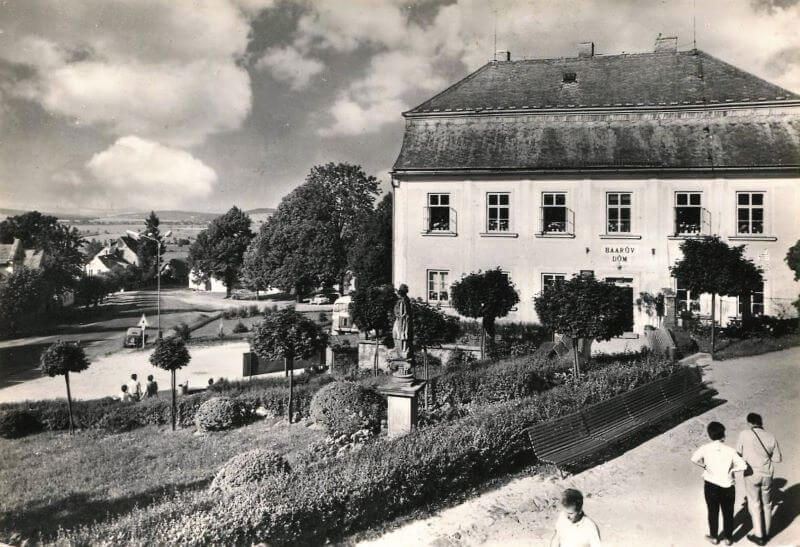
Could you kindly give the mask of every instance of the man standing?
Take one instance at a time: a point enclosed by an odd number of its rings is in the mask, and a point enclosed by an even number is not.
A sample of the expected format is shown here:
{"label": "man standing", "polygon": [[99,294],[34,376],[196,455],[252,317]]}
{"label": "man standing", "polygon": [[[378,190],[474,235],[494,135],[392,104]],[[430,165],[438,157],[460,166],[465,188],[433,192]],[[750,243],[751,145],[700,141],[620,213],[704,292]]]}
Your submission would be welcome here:
{"label": "man standing", "polygon": [[141,400],[142,396],[142,388],[140,383],[137,378],[137,374],[133,373],[135,374],[131,374],[131,379],[128,385],[128,391],[130,395],[132,400],[137,401]]}
{"label": "man standing", "polygon": [[723,539],[726,545],[732,545],[733,523],[733,510],[735,498],[735,490],[733,473],[746,470],[747,464],[734,449],[724,444],[725,436],[725,429],[724,425],[713,420],[707,427],[707,433],[711,441],[698,448],[691,457],[691,461],[704,469],[704,494],[708,515],[709,535],[705,536],[709,542],[715,545],[719,543],[719,514],[721,508],[723,520]]}
{"label": "man standing", "polygon": [[755,413],[751,413],[746,416],[749,428],[741,432],[738,437],[736,450],[750,466],[750,471],[745,473],[744,480],[748,509],[752,520],[753,534],[746,536],[749,540],[758,545],[765,545],[769,537],[772,513],[771,494],[774,471],[773,463],[782,462],[782,455],[777,441],[774,435],[763,429],[762,417]]}
{"label": "man standing", "polygon": [[583,496],[581,492],[575,489],[567,489],[562,493],[561,502],[563,509],[558,518],[555,531],[550,543],[550,547],[600,547],[601,543],[598,526],[583,512]]}

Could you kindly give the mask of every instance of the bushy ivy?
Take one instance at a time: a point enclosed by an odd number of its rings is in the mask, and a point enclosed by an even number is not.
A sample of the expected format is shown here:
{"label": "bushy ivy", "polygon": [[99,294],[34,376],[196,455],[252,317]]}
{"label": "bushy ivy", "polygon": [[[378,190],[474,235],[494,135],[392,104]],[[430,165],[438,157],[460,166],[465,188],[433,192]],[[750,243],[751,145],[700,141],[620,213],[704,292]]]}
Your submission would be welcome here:
{"label": "bushy ivy", "polygon": [[256,483],[278,474],[288,473],[291,469],[287,461],[279,453],[268,450],[256,449],[235,456],[226,462],[215,477],[210,487],[212,491],[228,492],[236,488],[247,484]]}
{"label": "bushy ivy", "polygon": [[364,428],[375,432],[379,429],[385,403],[381,395],[354,382],[338,381],[321,388],[312,399],[310,411],[313,420],[324,425],[331,435],[350,435]]}
{"label": "bushy ivy", "polygon": [[199,408],[195,416],[195,423],[198,428],[203,431],[220,431],[243,425],[247,416],[245,407],[239,401],[226,397],[214,397],[203,403]]}

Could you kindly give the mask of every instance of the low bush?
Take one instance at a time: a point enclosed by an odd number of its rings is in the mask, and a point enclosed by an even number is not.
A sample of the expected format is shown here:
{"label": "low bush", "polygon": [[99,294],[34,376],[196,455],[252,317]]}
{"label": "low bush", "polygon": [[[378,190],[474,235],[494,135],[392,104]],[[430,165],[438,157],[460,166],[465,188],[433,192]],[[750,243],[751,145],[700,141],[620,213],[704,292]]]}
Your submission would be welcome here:
{"label": "low bush", "polygon": [[374,391],[352,382],[341,381],[329,384],[318,391],[313,397],[310,410],[312,419],[317,422],[323,424],[331,435],[351,435],[360,430],[365,429],[375,432],[379,430],[384,411],[384,398]]}
{"label": "low bush", "polygon": [[249,332],[249,328],[241,321],[238,321],[234,327],[232,328],[232,332],[235,333],[242,333]]}
{"label": "low bush", "polygon": [[224,309],[222,312],[222,318],[225,319],[232,319],[236,317],[237,313],[236,308],[229,307],[229,308]]}
{"label": "low bush", "polygon": [[741,320],[731,321],[726,328],[722,330],[723,335],[729,338],[740,339],[745,339],[753,337],[779,337],[799,332],[800,322],[797,318],[780,318],[769,316],[754,316]]}
{"label": "low bush", "polygon": [[191,330],[187,323],[181,322],[173,328],[175,335],[184,340],[185,341],[189,341],[191,336]]}
{"label": "low bush", "polygon": [[25,436],[42,430],[42,425],[35,414],[29,410],[21,409],[9,409],[11,410],[0,411],[0,437],[11,439]]}
{"label": "low bush", "polygon": [[213,480],[210,486],[210,491],[217,491],[228,492],[233,489],[248,484],[257,483],[265,479],[276,475],[290,472],[290,467],[288,463],[281,455],[276,452],[268,450],[258,449],[236,455],[225,463]]}
{"label": "low bush", "polygon": [[248,309],[248,313],[250,317],[256,317],[260,314],[259,309],[257,304],[250,304],[247,309]]}
{"label": "low bush", "polygon": [[249,317],[249,308],[246,306],[239,306],[236,310],[236,316],[240,318],[245,318]]}
{"label": "low bush", "polygon": [[204,402],[199,408],[195,416],[195,423],[198,429],[204,431],[219,431],[228,429],[239,426],[244,424],[247,416],[246,408],[239,401],[226,397],[214,397]]}

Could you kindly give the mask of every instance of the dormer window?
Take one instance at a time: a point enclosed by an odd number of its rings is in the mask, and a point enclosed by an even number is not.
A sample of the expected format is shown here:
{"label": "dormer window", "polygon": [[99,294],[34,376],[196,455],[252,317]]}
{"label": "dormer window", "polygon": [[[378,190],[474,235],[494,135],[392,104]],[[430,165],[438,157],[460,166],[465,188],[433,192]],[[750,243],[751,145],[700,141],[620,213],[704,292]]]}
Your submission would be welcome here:
{"label": "dormer window", "polygon": [[563,73],[563,82],[566,83],[576,83],[577,79],[576,73],[574,72],[567,72]]}

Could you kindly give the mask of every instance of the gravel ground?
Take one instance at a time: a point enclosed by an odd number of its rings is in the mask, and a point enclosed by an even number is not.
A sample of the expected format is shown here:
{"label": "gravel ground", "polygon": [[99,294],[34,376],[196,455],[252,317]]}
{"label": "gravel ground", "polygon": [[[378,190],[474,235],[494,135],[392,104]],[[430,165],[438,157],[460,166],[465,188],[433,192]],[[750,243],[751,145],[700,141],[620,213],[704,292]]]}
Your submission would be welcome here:
{"label": "gravel ground", "polygon": [[[360,544],[374,546],[432,545],[437,547],[484,545],[488,546],[549,545],[558,511],[556,501],[564,487],[579,488],[586,495],[585,510],[599,525],[604,545],[621,546],[708,546],[703,538],[706,528],[701,472],[688,461],[691,453],[706,440],[705,426],[714,419],[728,426],[729,444],[734,443],[739,430],[745,427],[745,415],[751,411],[762,413],[767,429],[775,433],[782,447],[784,462],[776,465],[776,483],[780,488],[773,530],[778,534],[769,542],[771,546],[800,545],[800,438],[798,397],[800,393],[800,347],[775,353],[713,363],[704,358],[698,363],[705,366],[705,376],[719,392],[717,399],[725,402],[683,422],[609,461],[567,478],[532,476],[518,479],[460,505],[443,510],[432,516],[402,525],[378,538]],[[737,486],[737,545],[753,545],[743,536],[750,531],[749,517],[742,510],[742,490]]]}

